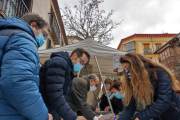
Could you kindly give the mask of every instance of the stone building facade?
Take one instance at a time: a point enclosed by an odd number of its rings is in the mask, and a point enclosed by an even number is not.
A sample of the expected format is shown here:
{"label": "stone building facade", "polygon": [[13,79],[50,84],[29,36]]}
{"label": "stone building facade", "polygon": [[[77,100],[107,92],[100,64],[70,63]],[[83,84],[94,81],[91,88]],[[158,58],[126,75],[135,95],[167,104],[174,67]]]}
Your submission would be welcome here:
{"label": "stone building facade", "polygon": [[161,63],[167,67],[175,74],[179,81],[180,79],[180,34],[177,34],[177,35],[164,45],[161,48],[154,52],[154,54],[159,54],[160,56],[160,63]]}

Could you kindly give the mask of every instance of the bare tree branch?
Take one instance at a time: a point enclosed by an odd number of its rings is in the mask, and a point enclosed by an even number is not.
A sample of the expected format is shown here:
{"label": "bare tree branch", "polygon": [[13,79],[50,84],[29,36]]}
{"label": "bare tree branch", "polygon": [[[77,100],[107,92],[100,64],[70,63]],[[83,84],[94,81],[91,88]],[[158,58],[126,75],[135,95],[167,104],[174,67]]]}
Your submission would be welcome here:
{"label": "bare tree branch", "polygon": [[100,10],[98,5],[105,1],[101,0],[80,0],[79,3],[81,4],[73,6],[74,10],[73,9],[74,13],[73,13],[71,8],[67,5],[62,9],[62,16],[65,28],[66,31],[69,36],[77,36],[83,39],[91,38],[92,39],[106,45],[111,43],[110,42],[115,38],[112,35],[112,30],[113,30],[119,26],[123,20],[120,22],[113,21],[111,18],[113,14],[113,10],[111,10],[106,16],[104,10]]}

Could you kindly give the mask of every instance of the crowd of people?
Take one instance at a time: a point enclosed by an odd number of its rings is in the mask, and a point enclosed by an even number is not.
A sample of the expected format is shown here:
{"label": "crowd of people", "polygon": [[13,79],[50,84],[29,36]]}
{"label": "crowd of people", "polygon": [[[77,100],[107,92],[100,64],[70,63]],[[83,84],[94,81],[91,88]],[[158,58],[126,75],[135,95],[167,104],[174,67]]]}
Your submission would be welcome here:
{"label": "crowd of people", "polygon": [[[9,17],[1,18],[0,21],[0,99],[0,120],[93,120],[95,116],[96,106],[92,106],[87,103],[87,93],[90,91],[95,91],[100,84],[100,78],[95,74],[90,74],[85,77],[74,77],[73,71],[77,72],[90,62],[90,53],[82,48],[76,48],[69,57],[69,53],[63,51],[52,53],[49,60],[46,60],[44,64],[39,68],[39,62],[38,47],[43,45],[51,30],[47,22],[37,14],[33,13],[27,13],[21,18]],[[121,57],[119,61],[123,68],[123,82],[117,80],[113,81],[109,79],[104,80],[105,85],[102,89],[103,94],[100,101],[100,110],[105,111],[112,111],[107,98],[110,98],[110,102],[113,110],[116,116],[112,116],[108,119],[119,120],[180,120],[180,83],[172,73],[166,67],[139,54],[133,53],[128,53]],[[104,120],[101,116],[98,120]],[[106,95],[105,88],[108,90]]]}
{"label": "crowd of people", "polygon": [[[122,111],[124,107],[122,99],[123,95],[122,97],[123,92],[122,87],[122,82],[121,82],[117,80],[117,81],[113,83],[111,82],[112,84],[105,84],[106,87],[108,95],[108,96],[112,98],[110,98],[112,107],[115,114],[116,115],[118,115],[121,111],[122,113]],[[110,109],[111,109],[107,99],[107,96],[105,92],[104,87],[102,89],[103,94],[101,98],[100,107],[101,110],[104,111],[110,111]],[[106,79],[105,82],[106,83],[107,80],[109,81],[109,79],[108,79]]]}

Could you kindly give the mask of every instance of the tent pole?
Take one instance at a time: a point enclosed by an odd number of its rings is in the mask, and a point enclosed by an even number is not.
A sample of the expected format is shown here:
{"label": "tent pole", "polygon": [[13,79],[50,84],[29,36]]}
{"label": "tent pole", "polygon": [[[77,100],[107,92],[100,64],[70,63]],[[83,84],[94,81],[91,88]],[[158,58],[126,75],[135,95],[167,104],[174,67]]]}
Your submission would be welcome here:
{"label": "tent pole", "polygon": [[112,114],[114,114],[115,115],[111,104],[110,99],[108,95],[107,90],[105,85],[104,80],[102,76],[102,75],[98,62],[96,55],[95,57],[94,55],[96,62],[100,75],[104,88],[107,96],[108,102],[110,106]]}

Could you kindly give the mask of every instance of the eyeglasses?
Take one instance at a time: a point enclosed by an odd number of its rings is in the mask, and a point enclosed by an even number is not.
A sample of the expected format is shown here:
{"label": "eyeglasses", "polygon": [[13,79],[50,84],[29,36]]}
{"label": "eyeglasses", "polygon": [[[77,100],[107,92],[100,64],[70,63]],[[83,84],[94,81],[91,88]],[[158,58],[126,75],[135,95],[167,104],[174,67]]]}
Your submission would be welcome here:
{"label": "eyeglasses", "polygon": [[[39,28],[37,25],[37,28],[42,30],[44,32],[43,35],[44,39],[47,39],[48,35],[48,34],[43,28]],[[44,34],[45,34],[45,35],[44,36]]]}
{"label": "eyeglasses", "polygon": [[127,64],[123,69],[124,69],[124,70],[129,68]]}
{"label": "eyeglasses", "polygon": [[84,66],[87,65],[83,62],[85,61],[83,60],[78,56],[80,59],[80,64]]}
{"label": "eyeglasses", "polygon": [[98,85],[95,81],[94,79],[93,79],[95,83],[95,86],[98,87]]}
{"label": "eyeglasses", "polygon": [[44,39],[47,39],[48,35],[48,33],[44,30],[41,28],[41,30],[43,30],[45,34],[46,35],[43,34]]}

